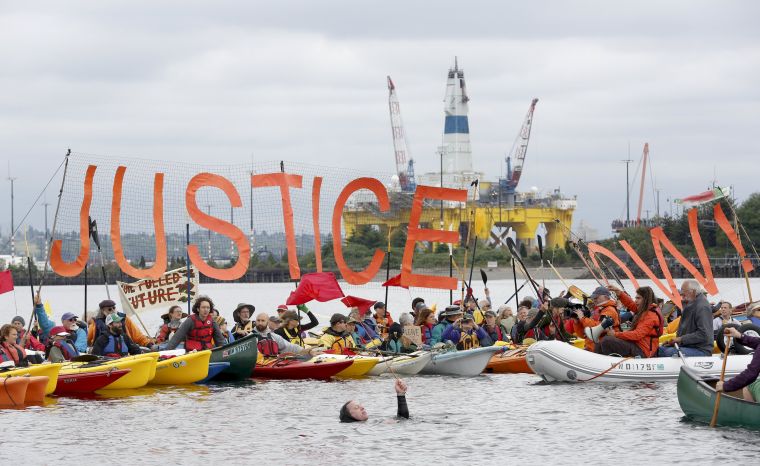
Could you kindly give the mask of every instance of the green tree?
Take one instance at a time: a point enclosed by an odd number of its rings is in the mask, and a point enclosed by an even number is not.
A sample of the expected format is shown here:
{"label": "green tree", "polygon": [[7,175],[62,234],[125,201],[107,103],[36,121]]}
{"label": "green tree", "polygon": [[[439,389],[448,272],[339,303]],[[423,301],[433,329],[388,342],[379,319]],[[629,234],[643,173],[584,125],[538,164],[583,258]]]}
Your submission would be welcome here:
{"label": "green tree", "polygon": [[351,244],[361,245],[371,249],[381,248],[384,249],[385,242],[383,236],[380,232],[371,225],[359,225],[348,239],[347,242]]}
{"label": "green tree", "polygon": [[391,232],[391,236],[390,241],[392,247],[401,247],[401,248],[405,247],[407,239],[407,229],[404,225],[396,228]]}

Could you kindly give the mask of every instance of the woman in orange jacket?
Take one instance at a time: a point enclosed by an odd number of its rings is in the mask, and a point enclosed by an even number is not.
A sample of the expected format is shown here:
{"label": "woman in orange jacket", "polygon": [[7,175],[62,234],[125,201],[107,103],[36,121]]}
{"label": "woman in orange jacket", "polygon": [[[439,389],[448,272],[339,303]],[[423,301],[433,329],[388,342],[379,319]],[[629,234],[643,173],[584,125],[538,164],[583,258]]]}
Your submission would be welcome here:
{"label": "woman in orange jacket", "polygon": [[599,342],[597,352],[604,355],[617,354],[624,357],[640,357],[647,358],[656,356],[659,345],[659,337],[663,332],[663,318],[656,303],[654,292],[650,287],[641,287],[636,290],[635,301],[624,291],[610,285],[610,290],[616,293],[623,305],[634,314],[631,330],[623,332],[607,331],[607,336]]}
{"label": "woman in orange jacket", "polygon": [[[611,318],[613,322],[611,329],[617,332],[620,332],[620,323],[619,314],[616,307],[616,301],[611,298],[610,289],[600,286],[590,296],[594,303],[594,308],[590,318],[584,316],[582,310],[576,310],[575,312],[579,319],[573,319],[574,326],[573,333],[577,335],[584,335],[584,328],[600,326],[601,321],[605,316]],[[585,349],[589,351],[595,351],[594,342],[587,338],[585,345]],[[605,336],[601,335],[600,341]]]}

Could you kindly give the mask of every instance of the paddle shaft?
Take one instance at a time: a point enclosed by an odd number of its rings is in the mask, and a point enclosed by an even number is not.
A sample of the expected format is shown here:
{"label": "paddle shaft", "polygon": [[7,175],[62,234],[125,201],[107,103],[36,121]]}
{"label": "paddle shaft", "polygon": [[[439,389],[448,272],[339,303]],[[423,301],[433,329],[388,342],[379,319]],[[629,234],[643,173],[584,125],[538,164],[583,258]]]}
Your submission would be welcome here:
{"label": "paddle shaft", "polygon": [[[516,313],[518,306],[519,308],[519,298],[518,293],[521,288],[526,284],[524,283],[518,289],[517,284],[517,282],[515,262],[514,257],[513,258],[512,256],[511,261],[515,291],[513,295],[515,299],[515,311]],[[505,302],[506,304],[509,300],[509,299]]]}
{"label": "paddle shaft", "polygon": [[[726,345],[723,356],[723,360],[721,372],[720,377],[720,383],[724,382],[725,377],[725,373],[728,355],[730,349],[731,343],[731,337],[729,336]],[[710,427],[716,427],[719,409],[721,397],[722,392],[716,392],[716,399],[713,412],[713,415],[710,423]]]}

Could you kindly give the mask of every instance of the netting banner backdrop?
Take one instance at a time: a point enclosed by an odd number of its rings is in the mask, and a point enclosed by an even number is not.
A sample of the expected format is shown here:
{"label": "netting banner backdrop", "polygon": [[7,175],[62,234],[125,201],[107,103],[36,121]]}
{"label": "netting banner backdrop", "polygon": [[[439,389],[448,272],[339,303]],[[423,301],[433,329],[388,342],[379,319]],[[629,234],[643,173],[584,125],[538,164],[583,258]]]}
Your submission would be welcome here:
{"label": "netting banner backdrop", "polygon": [[[157,279],[168,270],[184,266],[186,256],[203,276],[218,280],[240,280],[252,267],[264,268],[271,263],[287,264],[287,279],[296,280],[309,271],[335,270],[349,285],[359,286],[401,273],[401,285],[450,290],[457,288],[457,280],[446,273],[424,274],[413,266],[415,248],[424,242],[459,243],[460,232],[429,228],[432,222],[420,222],[424,210],[434,211],[445,201],[449,207],[461,203],[462,211],[466,210],[467,190],[419,186],[415,193],[401,193],[393,186],[399,182],[391,175],[289,162],[257,162],[234,164],[204,164],[142,159],[122,159],[84,154],[71,154],[68,161],[51,252],[51,267],[59,275],[70,277],[80,274],[87,262],[97,257],[97,250],[88,233],[90,222],[96,223],[104,260],[134,279]],[[372,227],[380,243],[370,249],[370,254],[360,257],[346,248],[345,239],[359,227]],[[403,259],[398,249],[392,270],[385,270],[391,230],[402,227],[408,237],[403,244]],[[186,225],[189,225],[189,245],[186,238]]]}

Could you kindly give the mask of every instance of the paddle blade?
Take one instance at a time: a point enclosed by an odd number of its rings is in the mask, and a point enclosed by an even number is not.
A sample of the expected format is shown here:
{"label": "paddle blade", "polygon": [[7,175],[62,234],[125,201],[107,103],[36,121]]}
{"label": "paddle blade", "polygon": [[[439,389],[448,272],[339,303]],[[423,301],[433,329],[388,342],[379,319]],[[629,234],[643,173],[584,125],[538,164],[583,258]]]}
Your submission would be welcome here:
{"label": "paddle blade", "polygon": [[574,285],[570,285],[568,289],[568,292],[575,298],[585,303],[588,298],[588,296],[580,289],[576,286]]}
{"label": "paddle blade", "polygon": [[542,236],[538,235],[537,237],[539,252],[540,257],[543,261],[543,255],[544,257],[543,250],[544,252]]}
{"label": "paddle blade", "polygon": [[487,278],[486,272],[482,269],[480,269],[480,272],[481,276],[484,286],[487,284],[488,276]]}
{"label": "paddle blade", "polygon": [[506,240],[507,246],[512,256],[519,258],[519,255],[517,251],[516,245],[514,241],[511,237],[507,237]]}

